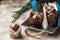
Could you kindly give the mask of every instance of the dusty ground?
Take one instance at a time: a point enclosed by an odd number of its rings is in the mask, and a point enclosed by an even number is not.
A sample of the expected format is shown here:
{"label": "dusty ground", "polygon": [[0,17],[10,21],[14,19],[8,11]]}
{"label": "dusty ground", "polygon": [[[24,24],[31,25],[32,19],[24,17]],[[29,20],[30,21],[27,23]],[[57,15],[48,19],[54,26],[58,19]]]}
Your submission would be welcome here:
{"label": "dusty ground", "polygon": [[20,7],[18,6],[23,6],[28,2],[30,1],[28,0],[4,0],[0,3],[3,4],[9,4],[11,6],[17,7],[15,6]]}
{"label": "dusty ground", "polygon": [[[7,40],[2,37],[6,37],[4,35],[6,35],[6,33],[8,33],[8,29],[11,24],[11,21],[13,20],[12,16],[14,13],[13,12],[15,12],[20,9],[20,7],[19,8],[8,8],[8,5],[0,5],[0,40]],[[2,38],[3,38],[3,39]]]}

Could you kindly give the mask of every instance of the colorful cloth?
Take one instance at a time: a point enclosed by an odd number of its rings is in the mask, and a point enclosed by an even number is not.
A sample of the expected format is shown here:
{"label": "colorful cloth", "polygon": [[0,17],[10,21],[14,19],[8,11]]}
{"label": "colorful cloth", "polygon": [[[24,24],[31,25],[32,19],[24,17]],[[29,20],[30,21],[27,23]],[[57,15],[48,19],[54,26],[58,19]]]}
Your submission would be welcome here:
{"label": "colorful cloth", "polygon": [[32,10],[34,10],[38,12],[40,11],[40,7],[42,7],[38,4],[42,3],[42,0],[33,0],[31,3]]}
{"label": "colorful cloth", "polygon": [[31,6],[33,10],[37,7],[37,2],[38,1],[34,0],[31,2]]}
{"label": "colorful cloth", "polygon": [[58,26],[60,26],[60,1],[58,0],[57,3],[58,15]]}

